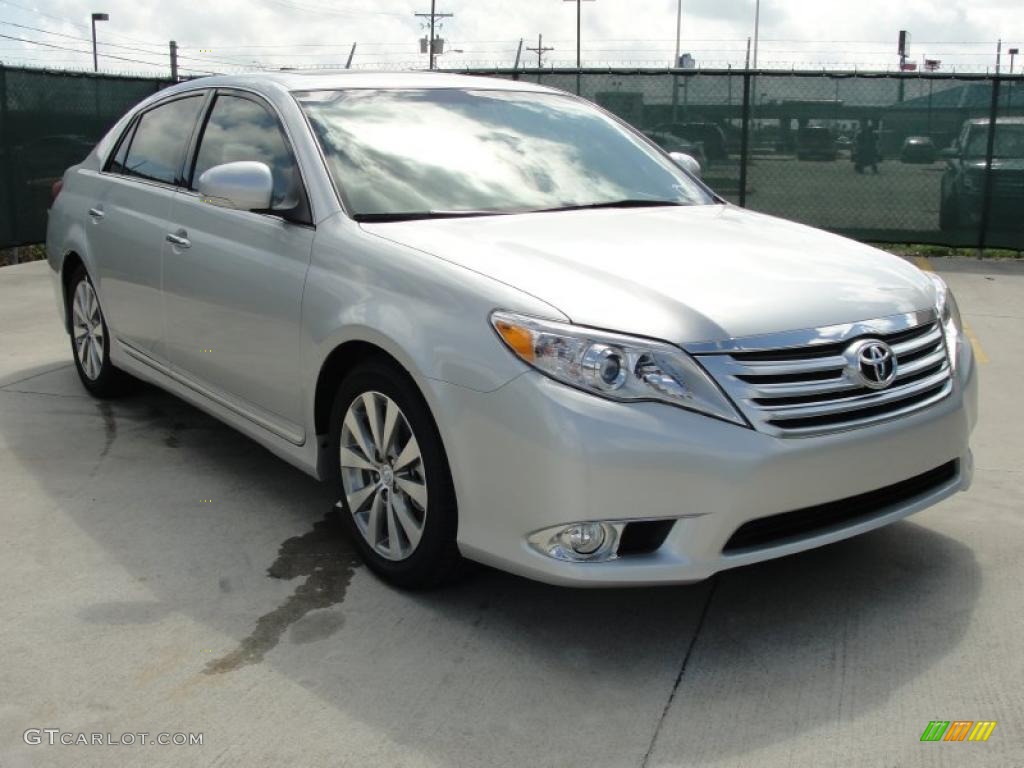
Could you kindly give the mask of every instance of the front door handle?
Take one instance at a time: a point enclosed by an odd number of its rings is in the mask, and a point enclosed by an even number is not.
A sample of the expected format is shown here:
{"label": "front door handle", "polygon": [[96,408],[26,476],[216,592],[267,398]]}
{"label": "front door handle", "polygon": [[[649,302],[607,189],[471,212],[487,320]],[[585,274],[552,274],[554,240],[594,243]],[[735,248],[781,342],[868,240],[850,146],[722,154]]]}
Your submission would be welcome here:
{"label": "front door handle", "polygon": [[94,221],[98,221],[103,219],[105,215],[104,211],[99,208],[91,208],[88,212],[89,216],[93,218]]}
{"label": "front door handle", "polygon": [[168,233],[166,236],[166,241],[179,248],[183,248],[183,249],[191,247],[191,243],[189,239],[181,234]]}

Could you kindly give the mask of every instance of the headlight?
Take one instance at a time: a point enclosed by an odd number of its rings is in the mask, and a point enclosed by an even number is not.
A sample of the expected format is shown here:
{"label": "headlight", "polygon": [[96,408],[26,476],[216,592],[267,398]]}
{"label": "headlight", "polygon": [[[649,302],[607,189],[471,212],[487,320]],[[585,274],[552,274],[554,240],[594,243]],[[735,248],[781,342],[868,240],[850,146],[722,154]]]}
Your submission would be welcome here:
{"label": "headlight", "polygon": [[491,323],[504,343],[523,361],[555,380],[596,395],[618,401],[658,401],[699,412],[747,427],[746,422],[708,374],[687,354],[670,344],[535,318],[504,311],[496,311],[491,314]]}
{"label": "headlight", "polygon": [[928,272],[928,276],[932,280],[936,290],[936,301],[935,308],[942,324],[951,366],[955,372],[957,363],[960,338],[962,334],[962,322],[957,303],[952,292],[942,278],[935,274]]}

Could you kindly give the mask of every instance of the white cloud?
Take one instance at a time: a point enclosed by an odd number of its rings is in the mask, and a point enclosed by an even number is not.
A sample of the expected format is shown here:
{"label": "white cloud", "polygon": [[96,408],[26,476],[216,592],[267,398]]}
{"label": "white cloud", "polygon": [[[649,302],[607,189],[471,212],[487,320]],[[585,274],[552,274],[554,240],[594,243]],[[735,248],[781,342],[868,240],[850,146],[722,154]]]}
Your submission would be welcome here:
{"label": "white cloud", "polygon": [[[228,71],[258,63],[271,66],[343,65],[352,42],[357,42],[356,66],[425,65],[418,46],[422,22],[412,14],[429,10],[429,0],[351,0],[342,4],[323,0],[182,0],[174,3],[127,0],[0,0],[0,20],[60,33],[67,38],[0,24],[0,33],[77,49],[73,52],[3,40],[0,59],[58,66],[91,66],[88,23],[91,11],[109,12],[111,21],[99,23],[98,34],[101,44],[102,66],[116,70],[166,70],[166,40],[179,42],[182,68]],[[1019,0],[955,0],[939,5],[927,0],[837,2],[833,0],[763,0],[759,63],[769,67],[829,67],[894,68],[897,30],[907,27],[913,34],[912,56],[917,60],[926,54],[960,70],[994,67],[995,39],[1024,40],[1024,17]],[[520,38],[533,47],[539,33],[554,50],[546,55],[546,64],[571,65],[575,62],[576,3],[558,0],[438,0],[438,10],[456,14],[440,28],[450,51],[439,60],[443,66],[510,65]],[[584,64],[599,66],[630,63],[643,66],[669,64],[674,48],[676,0],[596,0],[582,3]],[[701,66],[742,66],[747,37],[753,34],[754,0],[683,0],[682,51],[692,52]],[[524,53],[524,61],[535,62],[535,55]]]}

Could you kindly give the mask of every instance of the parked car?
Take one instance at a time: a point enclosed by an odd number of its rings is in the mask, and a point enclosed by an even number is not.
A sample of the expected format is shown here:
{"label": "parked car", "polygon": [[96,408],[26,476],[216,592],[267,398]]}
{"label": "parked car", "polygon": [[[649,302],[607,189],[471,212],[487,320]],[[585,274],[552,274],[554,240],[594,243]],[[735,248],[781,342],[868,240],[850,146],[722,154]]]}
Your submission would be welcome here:
{"label": "parked car", "polygon": [[937,157],[937,150],[932,139],[925,136],[909,136],[903,142],[900,153],[900,161],[903,163],[916,163],[929,164],[934,163]]}
{"label": "parked car", "polygon": [[670,122],[655,126],[654,131],[661,133],[667,133],[684,140],[702,146],[708,162],[716,163],[728,160],[728,153],[725,133],[719,124],[707,122]]}
{"label": "parked car", "polygon": [[[939,225],[942,230],[976,226],[980,223],[983,203],[990,122],[988,118],[966,120],[953,145],[939,153],[947,162],[941,181]],[[996,119],[993,142],[991,190],[989,225],[996,228],[1014,229],[1024,227],[1024,218],[1020,215],[1024,209],[1024,117],[1001,117]]]}
{"label": "parked car", "polygon": [[[985,193],[985,170],[988,148],[989,118],[978,118],[966,122],[951,146],[941,152],[940,156],[946,160],[946,168],[942,175],[939,208],[939,227],[946,230],[978,225],[981,220],[982,204]],[[991,187],[988,224],[993,227],[1010,229],[1024,228],[1021,212],[1024,208],[1024,118],[996,118],[992,142]]]}
{"label": "parked car", "polygon": [[688,141],[669,133],[652,130],[642,131],[651,140],[668,153],[681,153],[694,158],[702,172],[709,165],[704,148],[701,144]]}
{"label": "parked car", "polygon": [[968,439],[976,418],[976,371],[953,296],[943,281],[888,253],[828,233],[729,205],[632,129],[583,99],[531,83],[433,73],[267,73],[195,79],[161,90],[126,114],[83,162],[66,171],[50,211],[46,248],[59,309],[82,385],[98,398],[115,396],[132,376],[145,379],[207,411],[335,489],[341,518],[362,557],[376,573],[395,584],[419,588],[449,579],[465,557],[551,583],[594,586],[692,582],[726,569],[834,542],[901,519],[967,487],[973,471]]}
{"label": "parked car", "polygon": [[838,150],[830,129],[824,126],[805,126],[797,130],[796,143],[796,156],[798,160],[835,160],[838,156]]}

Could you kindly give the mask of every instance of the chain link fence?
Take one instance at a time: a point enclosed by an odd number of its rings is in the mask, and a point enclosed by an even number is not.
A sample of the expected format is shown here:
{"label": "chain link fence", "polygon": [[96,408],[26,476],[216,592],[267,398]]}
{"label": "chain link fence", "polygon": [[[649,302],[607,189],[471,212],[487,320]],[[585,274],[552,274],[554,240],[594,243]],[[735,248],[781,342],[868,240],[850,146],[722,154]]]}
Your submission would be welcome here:
{"label": "chain link fence", "polygon": [[65,169],[83,159],[102,136],[130,107],[169,83],[165,80],[0,67],[0,248],[41,242],[45,239],[46,213],[51,197],[51,185],[62,176]]}
{"label": "chain link fence", "polygon": [[[1024,249],[1024,76],[716,70],[503,70],[473,70],[468,73],[537,82],[583,95],[637,127],[666,150],[688,152],[700,159],[708,185],[734,203],[868,241]],[[133,104],[165,85],[167,81],[0,68],[0,247],[43,241],[51,185],[67,166],[80,160],[108,127]]]}
{"label": "chain link fence", "polygon": [[526,80],[581,94],[640,129],[665,149],[695,154],[704,168],[704,178],[714,190],[734,203],[864,240],[880,242],[924,243],[962,247],[1024,249],[1024,76],[1015,76],[718,70],[582,70],[475,70],[475,74]]}

